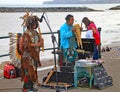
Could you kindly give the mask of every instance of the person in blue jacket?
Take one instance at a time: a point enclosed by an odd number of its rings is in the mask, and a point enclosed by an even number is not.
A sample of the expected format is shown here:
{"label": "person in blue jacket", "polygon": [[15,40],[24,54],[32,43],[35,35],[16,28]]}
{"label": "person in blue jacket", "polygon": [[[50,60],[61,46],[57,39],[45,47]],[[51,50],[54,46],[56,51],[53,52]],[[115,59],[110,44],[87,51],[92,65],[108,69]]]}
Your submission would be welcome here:
{"label": "person in blue jacket", "polygon": [[74,20],[74,16],[70,14],[68,14],[65,18],[66,22],[60,27],[60,48],[62,49],[63,53],[63,57],[64,61],[70,61],[70,62],[75,60],[77,56],[76,47],[77,47],[75,38],[75,34],[74,33],[75,29],[73,27]]}

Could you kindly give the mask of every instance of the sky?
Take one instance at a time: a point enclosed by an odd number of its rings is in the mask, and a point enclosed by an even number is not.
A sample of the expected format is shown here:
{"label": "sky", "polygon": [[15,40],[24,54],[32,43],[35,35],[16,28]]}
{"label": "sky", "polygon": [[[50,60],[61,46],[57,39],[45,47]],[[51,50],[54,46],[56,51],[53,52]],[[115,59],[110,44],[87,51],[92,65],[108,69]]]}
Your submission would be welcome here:
{"label": "sky", "polygon": [[9,4],[7,5],[12,4],[42,4],[43,2],[44,1],[51,1],[53,0],[0,0],[0,4]]}

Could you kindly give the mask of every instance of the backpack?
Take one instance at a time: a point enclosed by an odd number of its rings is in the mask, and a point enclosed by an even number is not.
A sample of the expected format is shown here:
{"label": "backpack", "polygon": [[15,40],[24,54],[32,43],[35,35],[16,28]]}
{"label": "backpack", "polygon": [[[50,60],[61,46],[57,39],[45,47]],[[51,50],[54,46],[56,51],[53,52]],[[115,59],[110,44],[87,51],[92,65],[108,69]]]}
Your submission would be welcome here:
{"label": "backpack", "polygon": [[6,63],[6,65],[4,67],[4,72],[3,70],[4,78],[8,78],[8,79],[12,78],[16,78],[16,70],[14,66],[15,65],[9,64],[11,63]]}

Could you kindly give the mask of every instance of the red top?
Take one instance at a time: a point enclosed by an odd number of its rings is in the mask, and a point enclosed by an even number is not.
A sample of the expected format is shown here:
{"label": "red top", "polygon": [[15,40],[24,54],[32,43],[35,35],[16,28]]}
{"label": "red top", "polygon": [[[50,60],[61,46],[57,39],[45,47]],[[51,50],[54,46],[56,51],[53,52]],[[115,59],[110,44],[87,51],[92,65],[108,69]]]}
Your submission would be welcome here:
{"label": "red top", "polygon": [[87,28],[87,30],[92,30],[93,27],[94,29],[95,27],[96,31],[97,32],[93,33],[93,36],[95,40],[95,44],[98,45],[100,44],[100,35],[98,29],[97,29],[95,24],[93,23],[95,22],[91,22]]}

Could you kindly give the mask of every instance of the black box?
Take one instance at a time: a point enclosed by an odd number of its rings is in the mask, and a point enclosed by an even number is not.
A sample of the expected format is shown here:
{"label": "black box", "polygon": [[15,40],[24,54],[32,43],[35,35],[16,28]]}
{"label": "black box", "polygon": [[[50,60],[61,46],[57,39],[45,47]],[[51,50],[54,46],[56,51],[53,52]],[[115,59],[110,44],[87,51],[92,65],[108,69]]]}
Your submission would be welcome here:
{"label": "black box", "polygon": [[91,52],[95,52],[94,51],[95,40],[92,38],[82,38],[82,40],[83,50]]}
{"label": "black box", "polygon": [[72,66],[60,66],[60,71],[63,72],[74,72],[74,67]]}
{"label": "black box", "polygon": [[84,48],[78,48],[80,47],[76,48],[79,50],[83,50],[83,52],[78,52],[78,58],[81,59],[91,58],[93,55],[95,42],[93,38],[83,38],[81,39],[82,41],[82,47]]}

